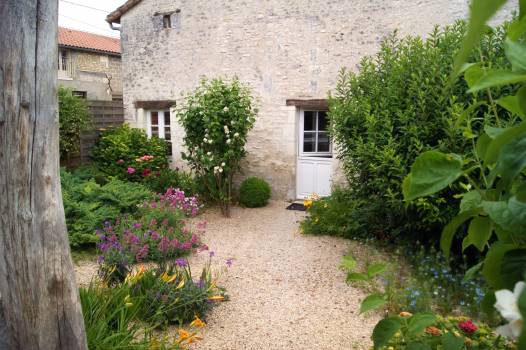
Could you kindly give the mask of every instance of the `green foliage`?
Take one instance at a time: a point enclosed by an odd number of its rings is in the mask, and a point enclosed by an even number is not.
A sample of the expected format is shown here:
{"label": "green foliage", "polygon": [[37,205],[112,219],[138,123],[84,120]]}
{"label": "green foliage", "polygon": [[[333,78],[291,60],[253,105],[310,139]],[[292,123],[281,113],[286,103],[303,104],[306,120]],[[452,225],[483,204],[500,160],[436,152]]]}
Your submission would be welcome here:
{"label": "green foliage", "polygon": [[312,202],[312,204],[308,209],[308,215],[301,223],[302,232],[308,234],[323,234],[339,236],[348,238],[355,237],[366,238],[370,234],[363,230],[364,223],[359,219],[367,214],[367,208],[364,201],[356,200],[349,191],[337,188],[332,191],[331,195]]}
{"label": "green foliage", "polygon": [[[399,38],[394,34],[383,42],[377,55],[363,59],[359,66],[359,73],[342,71],[336,88],[329,100],[329,113],[332,137],[338,145],[349,185],[347,197],[350,208],[347,215],[352,216],[352,231],[346,234],[360,237],[371,236],[392,241],[391,239],[416,240],[427,244],[437,242],[441,227],[453,217],[460,201],[454,196],[463,190],[457,185],[442,187],[449,179],[430,174],[427,179],[409,177],[403,187],[402,183],[416,157],[423,152],[434,150],[415,167],[427,167],[427,163],[446,163],[456,171],[446,175],[457,176],[461,165],[460,160],[451,156],[441,157],[443,153],[470,153],[473,140],[482,128],[483,122],[500,122],[502,127],[517,118],[501,106],[491,102],[518,90],[514,86],[491,89],[491,95],[485,91],[471,95],[465,93],[468,87],[463,79],[450,83],[454,55],[460,48],[466,28],[465,22],[457,22],[452,25],[436,29],[425,39],[414,37]],[[476,78],[476,69],[481,76],[489,66],[495,69],[507,69],[509,65],[504,54],[505,26],[485,32],[475,51],[469,51],[471,57],[484,57],[484,66],[466,67],[466,76]],[[443,188],[433,194],[408,203],[404,202],[403,191],[431,191],[436,187]]]}
{"label": "green foliage", "polygon": [[83,310],[84,322],[89,350],[124,349],[146,350],[153,349],[180,349],[176,344],[170,345],[163,340],[157,339],[153,333],[153,327],[142,328],[136,321],[142,308],[143,299],[139,298],[130,299],[131,291],[130,287],[126,285],[111,289],[100,286],[92,282],[88,287],[81,287],[79,291],[80,295],[80,302]]}
{"label": "green foliage", "polygon": [[444,349],[451,350],[508,350],[515,349],[514,345],[503,338],[494,334],[490,327],[483,323],[475,323],[466,317],[457,317],[451,316],[445,317],[437,316],[431,313],[420,313],[412,315],[408,313],[401,313],[400,316],[393,316],[380,321],[373,331],[374,349],[386,349],[409,350],[415,349],[438,350]]}
{"label": "green foliage", "polygon": [[84,100],[73,95],[72,90],[60,86],[58,91],[59,109],[59,140],[60,156],[62,160],[69,154],[74,154],[79,152],[80,148],[80,136],[81,132],[87,130],[91,124],[90,116]]}
{"label": "green foliage", "polygon": [[167,148],[167,144],[165,140],[156,137],[148,138],[146,134],[143,130],[129,127],[125,124],[119,127],[113,128],[103,131],[97,140],[93,152],[94,163],[100,170],[106,174],[133,181],[142,181],[143,178],[151,176],[155,172],[168,167]]}
{"label": "green foliage", "polygon": [[187,94],[184,102],[177,112],[177,117],[185,131],[184,143],[187,151],[181,155],[190,165],[198,177],[201,178],[211,199],[219,203],[224,215],[229,216],[232,186],[232,179],[235,173],[240,170],[240,161],[246,155],[245,146],[248,133],[252,128],[255,122],[257,112],[250,89],[235,78],[228,80],[219,78],[211,80],[203,79],[195,90]]}
{"label": "green foliage", "polygon": [[113,179],[106,184],[102,186],[98,184],[93,180],[84,181],[81,178],[62,170],[61,174],[62,194],[67,225],[70,243],[71,247],[77,247],[92,244],[96,242],[97,238],[95,234],[96,229],[101,228],[105,220],[112,220],[125,213],[135,213],[138,209],[138,205],[143,203],[146,199],[150,198],[154,195],[143,186],[139,184]]}
{"label": "green foliage", "polygon": [[239,192],[239,199],[240,203],[246,207],[252,208],[265,206],[270,198],[271,194],[271,188],[265,180],[255,177],[249,177],[243,181],[240,187]]}
{"label": "green foliage", "polygon": [[199,187],[196,181],[190,174],[180,170],[174,170],[169,168],[165,168],[143,179],[143,184],[155,193],[165,193],[168,188],[180,189],[188,195],[196,195],[199,191]]}

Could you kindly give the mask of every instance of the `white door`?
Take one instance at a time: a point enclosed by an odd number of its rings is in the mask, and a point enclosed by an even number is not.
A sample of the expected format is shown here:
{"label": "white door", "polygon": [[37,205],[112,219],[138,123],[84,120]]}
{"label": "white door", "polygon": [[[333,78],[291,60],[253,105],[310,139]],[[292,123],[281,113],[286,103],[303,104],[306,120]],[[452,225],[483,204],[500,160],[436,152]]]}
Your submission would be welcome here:
{"label": "white door", "polygon": [[320,196],[326,196],[330,195],[331,184],[332,153],[332,146],[327,131],[328,121],[327,116],[325,111],[316,111],[300,110],[298,146],[297,175],[297,198],[302,199],[307,197],[312,194],[316,194]]}

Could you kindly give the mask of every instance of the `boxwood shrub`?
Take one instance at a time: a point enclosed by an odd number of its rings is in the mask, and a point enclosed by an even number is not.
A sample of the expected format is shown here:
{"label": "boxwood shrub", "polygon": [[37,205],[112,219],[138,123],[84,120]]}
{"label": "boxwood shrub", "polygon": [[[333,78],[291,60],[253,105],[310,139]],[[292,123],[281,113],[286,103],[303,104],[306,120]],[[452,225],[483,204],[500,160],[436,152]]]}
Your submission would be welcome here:
{"label": "boxwood shrub", "polygon": [[242,205],[250,208],[261,207],[265,206],[270,198],[271,194],[271,188],[265,180],[255,177],[249,177],[243,181],[240,187],[239,194],[239,200]]}

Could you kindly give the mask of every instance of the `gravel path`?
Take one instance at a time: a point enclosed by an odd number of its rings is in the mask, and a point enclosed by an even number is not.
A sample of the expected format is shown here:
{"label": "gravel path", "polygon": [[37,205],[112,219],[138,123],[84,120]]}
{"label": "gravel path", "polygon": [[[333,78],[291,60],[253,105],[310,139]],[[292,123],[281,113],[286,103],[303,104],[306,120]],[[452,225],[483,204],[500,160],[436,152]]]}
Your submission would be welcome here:
{"label": "gravel path", "polygon": [[[377,317],[358,315],[359,303],[364,296],[363,292],[345,284],[345,275],[338,267],[341,257],[351,250],[355,256],[368,253],[352,241],[331,237],[300,235],[298,222],[304,214],[297,211],[285,210],[287,203],[273,200],[266,208],[251,209],[233,208],[231,219],[223,218],[217,210],[210,209],[203,215],[208,221],[208,229],[202,240],[216,253],[215,264],[223,264],[227,258],[233,258],[233,265],[222,276],[219,284],[226,287],[231,297],[230,301],[221,303],[210,312],[206,320],[207,326],[203,331],[204,340],[197,343],[194,349],[235,350],[270,349],[368,349],[372,345],[369,339]],[[76,274],[80,283],[88,281],[96,270],[93,264],[82,263]],[[189,257],[194,272],[207,258],[206,252]]]}

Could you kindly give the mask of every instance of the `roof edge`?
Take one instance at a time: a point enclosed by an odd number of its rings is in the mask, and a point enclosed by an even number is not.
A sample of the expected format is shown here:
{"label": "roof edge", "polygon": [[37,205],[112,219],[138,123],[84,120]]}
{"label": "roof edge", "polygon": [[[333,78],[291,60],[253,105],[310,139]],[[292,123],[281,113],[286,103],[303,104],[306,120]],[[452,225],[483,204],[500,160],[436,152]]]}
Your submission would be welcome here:
{"label": "roof edge", "polygon": [[106,17],[106,21],[111,25],[113,23],[120,23],[120,19],[122,15],[123,15],[131,9],[142,1],[143,0],[127,0],[125,3],[112,12]]}

